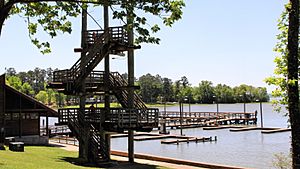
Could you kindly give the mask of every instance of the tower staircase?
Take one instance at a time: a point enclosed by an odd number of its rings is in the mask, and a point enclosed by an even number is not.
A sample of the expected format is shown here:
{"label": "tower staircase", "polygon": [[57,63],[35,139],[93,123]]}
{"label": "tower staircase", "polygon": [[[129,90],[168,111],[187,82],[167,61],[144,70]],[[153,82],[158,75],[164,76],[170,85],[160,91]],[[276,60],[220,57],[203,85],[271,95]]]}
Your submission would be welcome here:
{"label": "tower staircase", "polygon": [[[96,162],[107,161],[109,158],[108,149],[104,144],[104,140],[102,136],[99,131],[95,128],[93,124],[85,120],[87,119],[80,119],[86,122],[80,126],[79,122],[79,118],[81,118],[77,112],[72,111],[71,113],[72,109],[64,109],[68,111],[68,116],[69,114],[68,121],[68,125],[70,129],[74,134],[77,139],[79,140],[82,138],[86,138],[87,134],[89,134],[89,141],[88,139],[89,149],[90,149],[92,154],[88,156],[92,157],[91,161]],[[89,132],[86,132],[82,127],[82,126],[87,127],[89,128]],[[80,111],[78,108],[76,111]]]}
{"label": "tower staircase", "polygon": [[75,95],[79,93],[82,82],[88,77],[93,70],[101,61],[104,58],[111,53],[117,53],[126,50],[132,46],[128,46],[127,34],[123,27],[111,27],[105,30],[90,30],[86,32],[86,48],[82,50],[86,55],[83,61],[80,57],[77,61],[70,69],[61,70],[53,72],[53,82],[49,83],[49,87],[59,89],[63,88],[65,94],[71,94]]}
{"label": "tower staircase", "polygon": [[105,72],[101,71],[92,71],[104,58],[110,54],[114,54],[126,51],[130,48],[140,48],[137,46],[129,46],[127,33],[123,27],[111,27],[104,30],[90,30],[85,33],[85,45],[83,50],[81,51],[85,53],[84,59],[80,59],[69,69],[54,71],[53,76],[53,82],[48,84],[48,88],[52,88],[67,95],[80,95],[83,82],[84,80],[86,92],[92,94],[102,94],[107,91],[115,95],[122,106],[122,108],[112,108],[108,109],[100,108],[93,110],[86,108],[84,113],[78,108],[59,109],[59,124],[65,125],[67,124],[78,140],[85,140],[83,138],[89,138],[88,142],[90,151],[90,155],[95,162],[99,160],[105,160],[109,159],[108,148],[105,144],[103,136],[101,136],[100,131],[117,132],[124,132],[124,130],[151,131],[153,128],[158,126],[158,109],[152,108],[147,108],[141,99],[137,94],[134,94],[134,108],[128,106],[128,90],[134,86],[129,86],[126,80],[117,72],[113,72],[108,75],[109,79],[109,82],[105,82]]}

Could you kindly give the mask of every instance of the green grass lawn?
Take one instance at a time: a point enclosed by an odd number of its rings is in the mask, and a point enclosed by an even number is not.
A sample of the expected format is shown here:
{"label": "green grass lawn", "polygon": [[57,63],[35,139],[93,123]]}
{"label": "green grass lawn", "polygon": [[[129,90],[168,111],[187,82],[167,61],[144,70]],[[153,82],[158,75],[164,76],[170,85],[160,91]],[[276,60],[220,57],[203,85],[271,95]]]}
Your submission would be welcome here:
{"label": "green grass lawn", "polygon": [[[4,151],[0,151],[0,169],[85,169],[100,168],[98,167],[92,167],[77,165],[80,161],[77,157],[79,152],[67,151],[56,147],[34,146],[25,146],[25,152],[13,152],[8,150],[8,148]],[[152,165],[142,164],[130,164],[126,162],[121,162],[116,166],[112,168],[117,168],[148,169],[165,169],[167,168]]]}

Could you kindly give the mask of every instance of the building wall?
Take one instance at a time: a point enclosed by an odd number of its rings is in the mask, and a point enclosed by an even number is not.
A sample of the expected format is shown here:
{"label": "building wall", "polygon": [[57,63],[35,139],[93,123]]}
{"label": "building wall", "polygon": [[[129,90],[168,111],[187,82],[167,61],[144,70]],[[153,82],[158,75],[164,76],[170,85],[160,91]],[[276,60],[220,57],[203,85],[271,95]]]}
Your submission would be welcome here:
{"label": "building wall", "polygon": [[5,76],[3,75],[1,76],[0,77],[0,143],[3,142],[4,138],[4,133],[1,133],[1,128],[4,128],[5,122],[4,120],[5,116]]}
{"label": "building wall", "polygon": [[21,118],[19,121],[19,113],[12,113],[12,116],[10,117],[6,116],[6,123],[5,127],[6,131],[6,136],[16,136],[23,135],[21,136],[34,135],[39,135],[39,122],[38,118],[36,119],[35,117],[31,119],[28,118],[30,113],[23,113],[21,114]]}

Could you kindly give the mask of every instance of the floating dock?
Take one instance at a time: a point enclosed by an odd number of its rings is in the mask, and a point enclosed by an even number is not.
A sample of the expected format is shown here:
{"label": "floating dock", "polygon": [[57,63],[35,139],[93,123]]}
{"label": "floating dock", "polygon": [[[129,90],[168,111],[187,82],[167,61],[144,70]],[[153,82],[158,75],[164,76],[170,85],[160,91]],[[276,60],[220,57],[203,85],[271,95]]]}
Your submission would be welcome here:
{"label": "floating dock", "polygon": [[[147,133],[135,133],[134,136],[135,136],[134,141],[145,141],[152,140],[169,139],[173,139],[171,140],[162,140],[161,143],[164,144],[176,144],[184,142],[188,143],[191,142],[208,142],[217,141],[217,137],[215,135],[214,139],[211,137],[199,137],[187,136],[175,135],[165,134]],[[116,135],[111,135],[112,139],[113,138],[127,137],[129,135],[125,134],[114,134]],[[139,137],[140,136],[142,137]],[[139,138],[136,138],[137,137]]]}
{"label": "floating dock", "polygon": [[231,126],[224,125],[226,126],[221,125],[223,126],[217,126],[213,127],[215,126],[209,127],[203,127],[203,130],[215,130],[222,129],[237,128],[245,128],[245,126],[235,126],[229,125]]}
{"label": "floating dock", "polygon": [[283,132],[291,131],[291,129],[287,128],[266,127],[243,127],[245,128],[231,129],[229,130],[232,132],[238,132],[247,131],[258,130],[262,130],[261,133],[268,134],[274,133]]}
{"label": "floating dock", "polygon": [[164,140],[161,141],[162,144],[176,144],[183,143],[196,142],[194,143],[203,142],[210,142],[217,141],[217,137],[215,135],[215,139],[212,139],[212,137],[203,137],[201,138],[195,137],[180,139]]}
{"label": "floating dock", "polygon": [[265,134],[269,134],[281,132],[288,132],[292,130],[289,128],[280,128],[280,129],[266,130],[262,130],[261,133]]}

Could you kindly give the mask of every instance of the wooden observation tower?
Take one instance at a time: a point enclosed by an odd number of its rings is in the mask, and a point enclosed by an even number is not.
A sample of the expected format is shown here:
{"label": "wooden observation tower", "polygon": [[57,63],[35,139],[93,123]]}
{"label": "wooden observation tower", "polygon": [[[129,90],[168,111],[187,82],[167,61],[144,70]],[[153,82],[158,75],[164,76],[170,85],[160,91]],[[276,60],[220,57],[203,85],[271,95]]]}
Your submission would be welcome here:
{"label": "wooden observation tower", "polygon": [[[53,81],[47,86],[67,95],[72,95],[80,97],[80,108],[75,108],[59,109],[59,124],[67,124],[79,141],[79,157],[91,162],[110,161],[110,134],[113,132],[121,132],[128,131],[128,141],[129,161],[133,162],[133,131],[149,131],[158,126],[158,109],[148,108],[146,106],[138,95],[134,93],[135,87],[133,83],[134,75],[133,58],[134,50],[140,47],[133,45],[133,29],[128,29],[124,26],[113,27],[109,27],[108,20],[108,6],[104,5],[104,30],[87,30],[87,15],[85,10],[83,10],[82,19],[82,35],[81,56],[75,64],[69,69],[61,70],[53,72]],[[128,79],[124,79],[118,72],[110,72],[109,65],[109,55],[128,51]],[[105,107],[92,109],[85,107],[86,95],[104,95],[105,101]],[[114,95],[123,108],[110,108],[110,96]],[[97,65],[104,60],[104,71],[98,71],[94,70]],[[132,21],[129,17],[127,25]]]}

